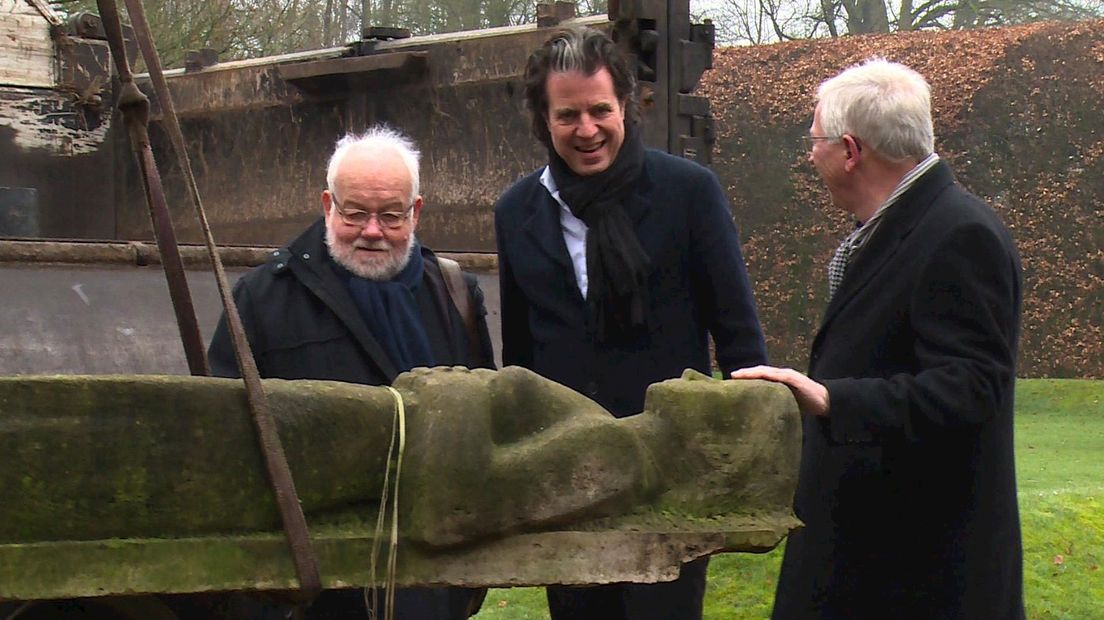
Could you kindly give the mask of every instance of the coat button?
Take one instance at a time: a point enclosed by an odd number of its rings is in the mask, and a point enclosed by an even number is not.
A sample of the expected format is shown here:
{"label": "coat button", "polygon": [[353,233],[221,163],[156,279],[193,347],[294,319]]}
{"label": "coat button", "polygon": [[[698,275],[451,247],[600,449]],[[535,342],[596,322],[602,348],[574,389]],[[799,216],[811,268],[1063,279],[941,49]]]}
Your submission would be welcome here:
{"label": "coat button", "polygon": [[304,253],[303,252],[302,257],[305,260],[309,260],[310,258],[310,254],[308,253]]}

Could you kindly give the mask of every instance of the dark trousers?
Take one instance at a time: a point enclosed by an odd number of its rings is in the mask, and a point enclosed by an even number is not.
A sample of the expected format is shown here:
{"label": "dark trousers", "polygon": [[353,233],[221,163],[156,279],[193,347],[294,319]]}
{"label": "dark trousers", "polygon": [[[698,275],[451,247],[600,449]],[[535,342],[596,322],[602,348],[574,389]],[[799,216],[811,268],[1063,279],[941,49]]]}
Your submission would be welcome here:
{"label": "dark trousers", "polygon": [[620,584],[580,587],[555,586],[546,588],[551,620],[701,620],[708,562],[706,557],[683,565],[679,578],[671,582],[651,584]]}

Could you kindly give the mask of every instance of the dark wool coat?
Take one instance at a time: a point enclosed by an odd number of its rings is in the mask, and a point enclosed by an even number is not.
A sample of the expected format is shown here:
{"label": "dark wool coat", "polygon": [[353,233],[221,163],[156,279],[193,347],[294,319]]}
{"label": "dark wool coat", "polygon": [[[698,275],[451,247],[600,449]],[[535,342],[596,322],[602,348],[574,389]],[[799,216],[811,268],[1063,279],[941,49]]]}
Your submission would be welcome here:
{"label": "dark wool coat", "polygon": [[[234,287],[234,297],[261,376],[267,378],[336,380],[367,385],[389,385],[399,372],[396,366],[365,324],[345,285],[333,271],[324,241],[324,222],[320,219],[286,248],[276,251],[267,263],[254,269],[241,278]],[[426,266],[423,286],[419,287],[416,296],[425,329],[437,364],[493,368],[493,358],[485,317],[483,294],[472,275],[464,273],[477,318],[482,359],[473,359],[465,330],[456,308],[448,298],[434,254],[423,246],[422,251]],[[240,377],[224,318],[221,318],[210,346],[209,357],[213,375]]]}
{"label": "dark wool coat", "polygon": [[766,362],[766,352],[732,214],[716,177],[707,169],[688,160],[648,149],[638,188],[625,210],[652,265],[647,282],[648,333],[628,346],[597,345],[588,334],[586,303],[578,287],[560,224],[560,207],[539,181],[540,170],[519,181],[500,198],[494,209],[499,262],[503,351],[503,364],[523,366],[583,393],[619,416],[641,412],[648,384],[679,376],[686,367],[710,373],[708,334],[714,338],[718,363],[724,372]]}
{"label": "dark wool coat", "polygon": [[805,418],[802,462],[794,510],[807,526],[789,538],[775,601],[774,619],[1023,619],[1022,554],[1013,457],[1013,395],[1021,310],[1021,265],[1011,237],[992,210],[957,185],[949,168],[942,162],[922,176],[885,215],[881,225],[853,258],[838,291],[830,302],[811,350],[810,376],[828,386],[830,405],[828,418]]}

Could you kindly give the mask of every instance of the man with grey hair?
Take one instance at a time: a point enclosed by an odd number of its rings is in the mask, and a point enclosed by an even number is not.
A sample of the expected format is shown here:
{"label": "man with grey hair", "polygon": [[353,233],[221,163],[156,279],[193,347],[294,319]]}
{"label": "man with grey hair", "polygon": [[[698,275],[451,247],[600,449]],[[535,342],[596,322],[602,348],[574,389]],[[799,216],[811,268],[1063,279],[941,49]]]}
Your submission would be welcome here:
{"label": "man with grey hair", "polygon": [[788,540],[776,594],[773,619],[955,618],[1023,619],[1022,551],[1013,456],[1013,397],[1022,300],[1020,263],[1012,238],[993,210],[957,184],[948,166],[935,154],[928,85],[918,73],[902,65],[875,58],[822,83],[809,134],[810,160],[826,185],[833,203],[856,218],[856,228],[844,240],[828,264],[829,303],[812,347],[808,376],[791,369],[759,367],[734,372],[733,378],[774,380],[790,387],[804,415],[804,440],[795,511],[806,525]]}
{"label": "man with grey hair", "polygon": [[[766,362],[766,352],[732,214],[715,174],[693,162],[643,146],[633,68],[606,33],[576,26],[557,32],[528,58],[525,90],[535,135],[548,150],[549,163],[506,190],[495,207],[496,240],[498,247],[504,363],[523,366],[588,396],[620,418],[641,412],[649,384],[680,376],[685,368],[711,372],[709,337],[713,337],[718,365],[725,371]],[[707,564],[706,558],[685,564],[676,582],[657,584],[616,584],[583,588],[549,587],[548,598],[552,620],[693,620],[701,617]]]}
{"label": "man with grey hair", "polygon": [[[410,140],[393,129],[377,125],[361,135],[347,135],[339,141],[328,165],[327,187],[321,194],[323,216],[285,248],[275,251],[267,263],[244,275],[234,286],[234,297],[262,378],[335,380],[368,385],[390,385],[398,374],[416,367],[444,365],[493,368],[493,356],[486,324],[483,294],[473,277],[418,243],[415,232],[424,201],[419,194],[418,152]],[[466,618],[478,608],[476,591],[459,588],[399,589],[395,606],[396,618],[411,620],[450,620]],[[360,590],[325,591],[307,611],[306,618],[367,618],[366,598]],[[225,321],[221,319],[209,349],[210,366],[216,376],[239,376]]]}

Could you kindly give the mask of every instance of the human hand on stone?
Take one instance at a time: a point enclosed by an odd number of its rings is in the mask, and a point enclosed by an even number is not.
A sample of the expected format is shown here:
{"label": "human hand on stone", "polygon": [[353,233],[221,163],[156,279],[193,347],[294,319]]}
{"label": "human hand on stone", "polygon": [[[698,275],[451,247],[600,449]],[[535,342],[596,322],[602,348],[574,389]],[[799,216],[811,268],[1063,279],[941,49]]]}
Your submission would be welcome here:
{"label": "human hand on stone", "polygon": [[756,379],[770,381],[786,385],[792,392],[798,404],[800,410],[803,414],[828,417],[829,413],[829,394],[826,387],[794,369],[765,366],[761,365],[737,370],[731,373],[731,379]]}

